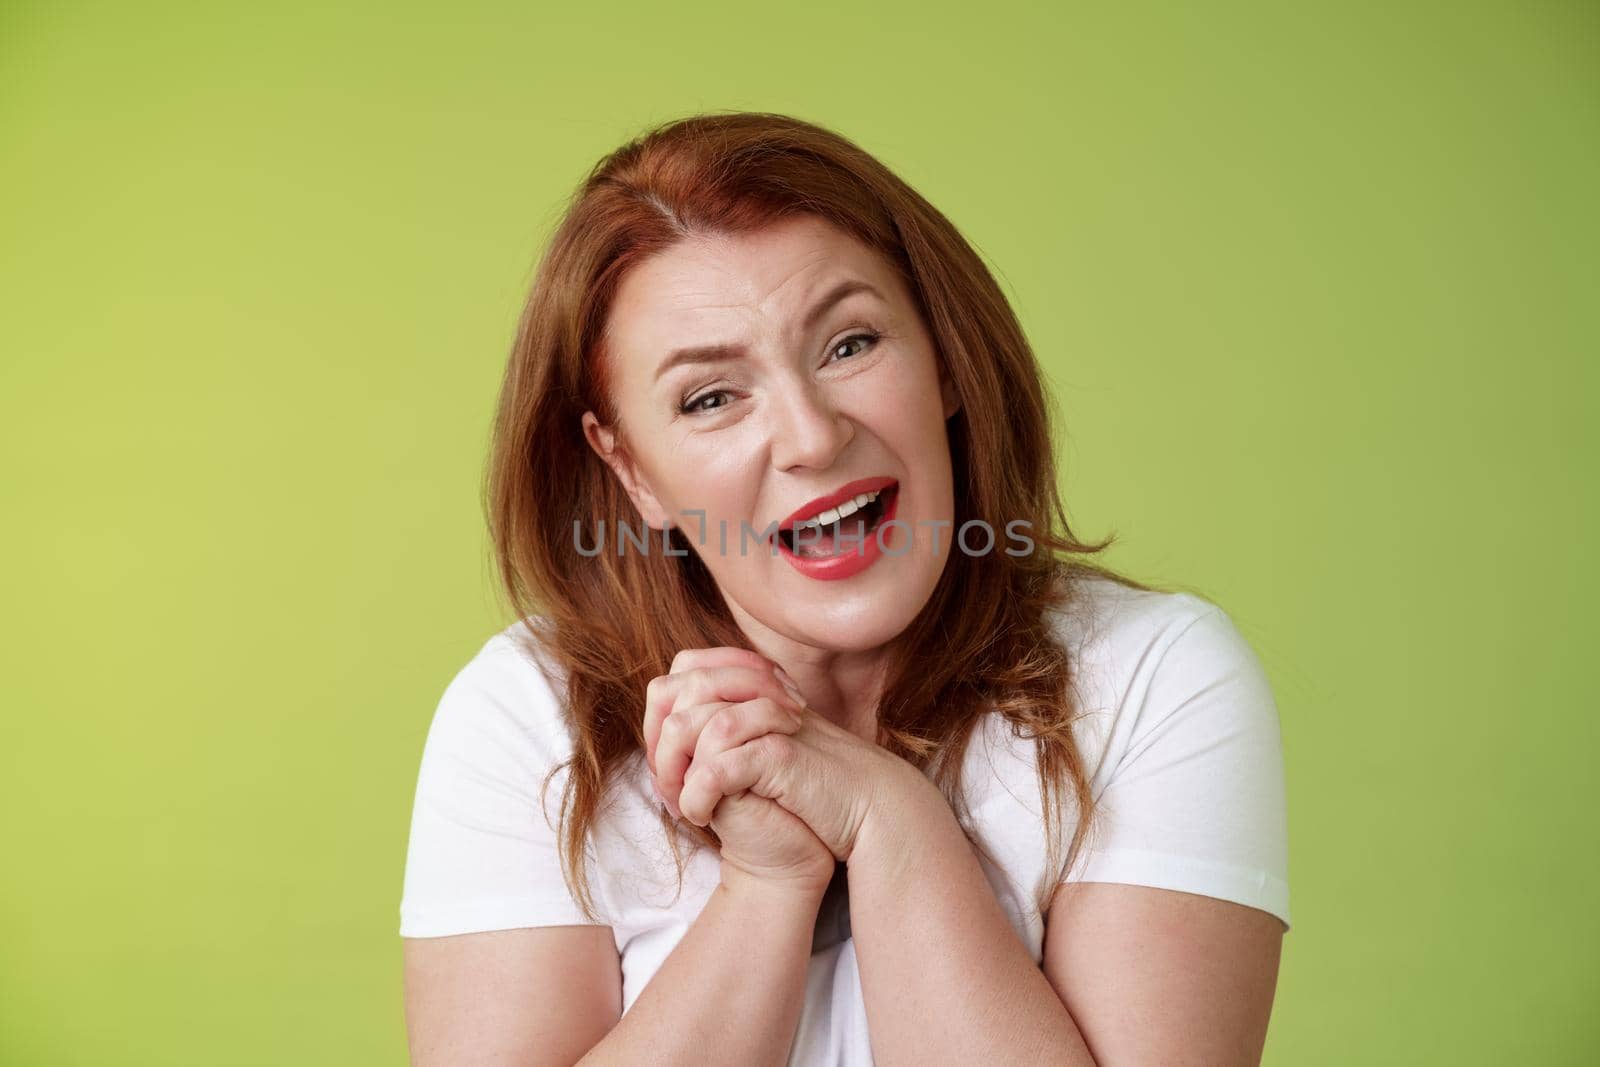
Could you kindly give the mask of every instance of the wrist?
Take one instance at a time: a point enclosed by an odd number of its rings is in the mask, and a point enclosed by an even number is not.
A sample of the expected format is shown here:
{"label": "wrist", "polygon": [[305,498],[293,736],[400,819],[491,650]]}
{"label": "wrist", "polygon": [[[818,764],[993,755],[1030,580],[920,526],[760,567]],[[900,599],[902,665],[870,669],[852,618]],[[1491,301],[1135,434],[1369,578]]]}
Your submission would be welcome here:
{"label": "wrist", "polygon": [[806,875],[780,876],[756,875],[723,860],[721,867],[721,880],[718,890],[736,904],[768,912],[789,912],[814,921],[831,877]]}
{"label": "wrist", "polygon": [[863,820],[847,863],[851,872],[878,867],[910,868],[930,842],[929,828],[939,819],[947,819],[954,825],[955,819],[942,792],[922,771],[906,761],[892,757],[895,766],[881,778],[882,784],[875,801]]}

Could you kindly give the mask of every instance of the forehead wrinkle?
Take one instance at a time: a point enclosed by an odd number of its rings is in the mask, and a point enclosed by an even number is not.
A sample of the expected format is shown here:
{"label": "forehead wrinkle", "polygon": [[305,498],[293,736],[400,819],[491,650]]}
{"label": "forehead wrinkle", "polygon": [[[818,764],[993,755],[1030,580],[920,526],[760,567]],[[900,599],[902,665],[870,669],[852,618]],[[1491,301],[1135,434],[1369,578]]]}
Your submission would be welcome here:
{"label": "forehead wrinkle", "polygon": [[[784,290],[801,281],[809,274],[814,274],[815,269],[825,265],[832,258],[826,249],[810,249],[802,262],[793,268],[781,281],[777,282],[757,304],[760,313],[766,317],[778,317],[774,305],[781,303]],[[810,305],[803,301],[797,306],[797,317]],[[822,284],[813,284],[807,288],[812,291],[822,288]]]}
{"label": "forehead wrinkle", "polygon": [[[804,285],[804,296],[824,291],[837,274],[856,276],[872,284],[878,281],[875,264],[859,262],[859,249],[853,243],[826,235],[822,240],[806,237],[806,246],[796,253],[798,262],[784,268],[782,275],[768,284],[761,278],[763,265],[773,256],[766,241],[745,242],[731,235],[705,235],[685,242],[661,255],[670,259],[674,253],[685,256],[690,277],[683,278],[659,257],[651,257],[655,265],[669,267],[668,276],[656,285],[647,285],[643,298],[632,302],[648,318],[651,303],[674,323],[691,332],[688,336],[673,337],[651,336],[646,359],[659,358],[659,351],[700,344],[759,342],[759,337],[738,337],[707,335],[692,319],[697,312],[730,313],[755,335],[766,332],[759,325],[764,320],[777,320],[787,292]],[[776,328],[783,333],[794,331],[811,302],[796,305],[791,325],[783,322]],[[818,275],[829,263],[837,263],[842,270]],[[781,242],[793,246],[794,237]]]}
{"label": "forehead wrinkle", "polygon": [[[644,319],[651,337],[645,346],[651,350],[643,354],[649,358],[656,358],[664,351],[684,345],[719,342],[725,338],[699,336],[699,326],[693,321],[696,314],[711,311],[741,315],[747,312],[747,306],[736,299],[730,300],[725,292],[706,288],[703,283],[681,283],[670,279],[658,285],[647,286],[649,293],[644,299],[633,302],[633,320]],[[660,326],[691,330],[691,334],[682,338],[656,333]],[[649,322],[657,316],[665,316],[665,322]]]}
{"label": "forehead wrinkle", "polygon": [[[842,235],[830,230],[815,230],[816,223],[807,222],[799,232],[806,235],[799,238],[787,235],[775,242],[767,235],[706,234],[691,240],[681,247],[703,267],[719,275],[727,282],[729,290],[738,292],[733,306],[747,306],[770,318],[784,291],[801,279],[803,275],[836,258]],[[763,289],[762,270],[773,256],[772,244],[792,250],[799,241],[805,242],[798,253],[799,261]],[[856,249],[844,238],[845,255],[849,256]]]}
{"label": "forehead wrinkle", "polygon": [[[751,325],[779,317],[779,306],[786,304],[785,291],[806,282],[806,276],[827,263],[831,257],[826,249],[813,249],[806,252],[802,262],[788,269],[783,276],[760,291],[759,280],[715,261],[711,256],[700,261],[727,280],[730,289],[741,290],[737,295],[724,290],[707,288],[704,282],[671,287],[664,295],[664,302],[675,316],[691,316],[697,312],[714,311],[731,313]],[[685,338],[685,344],[712,343],[733,338],[705,337]],[[796,310],[796,318],[808,305],[802,303]],[[806,285],[807,290],[819,289],[821,285]]]}
{"label": "forehead wrinkle", "polygon": [[[749,300],[738,291],[750,289],[750,282],[735,270],[731,270],[714,255],[702,248],[694,248],[692,252],[694,273],[687,280],[674,278],[665,285],[664,302],[675,314],[709,310],[738,312],[746,309]],[[713,274],[715,279],[704,278],[702,272]]]}

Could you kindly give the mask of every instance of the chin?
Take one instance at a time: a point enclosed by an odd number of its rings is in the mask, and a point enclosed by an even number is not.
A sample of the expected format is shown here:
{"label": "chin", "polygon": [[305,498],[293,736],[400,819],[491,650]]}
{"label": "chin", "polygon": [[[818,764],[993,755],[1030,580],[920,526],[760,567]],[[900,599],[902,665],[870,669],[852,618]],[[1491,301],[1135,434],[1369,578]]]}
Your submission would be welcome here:
{"label": "chin", "polygon": [[883,646],[901,634],[915,617],[915,613],[904,615],[900,612],[877,611],[866,617],[834,622],[812,618],[801,620],[787,620],[791,625],[780,629],[791,639],[808,646],[838,652],[866,652]]}
{"label": "chin", "polygon": [[[947,550],[934,555],[928,540],[919,540],[908,555],[882,556],[863,571],[839,580],[814,580],[794,571],[790,562],[765,551],[748,555],[734,573],[712,574],[725,601],[764,628],[787,639],[814,648],[843,652],[866,652],[890,643],[908,628],[931,597],[950,558]],[[708,566],[727,559],[715,557],[707,560]]]}
{"label": "chin", "polygon": [[[878,648],[894,640],[910,626],[931,596],[939,580],[944,560],[917,560],[918,566],[895,576],[895,581],[848,590],[840,588],[848,583],[819,583],[811,597],[775,603],[770,589],[756,593],[764,610],[754,613],[776,631],[808,646],[842,652],[861,652]],[[895,562],[912,563],[909,557]]]}

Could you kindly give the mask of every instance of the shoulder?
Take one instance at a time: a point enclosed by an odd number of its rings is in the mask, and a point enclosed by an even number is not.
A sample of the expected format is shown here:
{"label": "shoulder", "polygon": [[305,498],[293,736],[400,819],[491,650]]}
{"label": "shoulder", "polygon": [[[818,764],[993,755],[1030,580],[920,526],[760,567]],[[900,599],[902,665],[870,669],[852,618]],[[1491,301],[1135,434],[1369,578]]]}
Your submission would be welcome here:
{"label": "shoulder", "polygon": [[553,656],[518,621],[487,638],[472,657],[453,674],[440,696],[429,730],[425,755],[426,771],[497,768],[510,775],[554,767],[571,756],[574,745],[564,700],[564,675]]}
{"label": "shoulder", "polygon": [[545,642],[546,626],[539,618],[514,622],[486,638],[477,651],[458,671],[450,684],[485,685],[521,691],[555,692],[562,683],[563,673]]}
{"label": "shoulder", "polygon": [[[1061,604],[1045,613],[1047,632],[1069,654],[1074,735],[1089,768],[1108,771],[1107,751],[1118,743],[1126,749],[1131,731],[1156,712],[1153,688],[1189,685],[1196,666],[1208,662],[1215,666],[1236,665],[1249,649],[1228,639],[1237,636],[1226,614],[1212,602],[1191,593],[1141,589],[1092,573],[1074,578]],[[977,723],[982,755],[996,769],[1007,768],[1011,778],[1032,774],[1036,756],[1034,744],[1011,727],[997,709],[991,709]]]}
{"label": "shoulder", "polygon": [[531,926],[580,924],[590,921],[565,884],[558,827],[566,769],[573,747],[560,693],[564,687],[550,657],[517,632],[520,627],[510,627],[488,638],[447,683],[436,705],[423,749],[414,800],[401,907],[401,936],[430,937]]}
{"label": "shoulder", "polygon": [[1126,586],[1108,578],[1094,576],[1080,580],[1066,606],[1051,613],[1052,631],[1072,656],[1079,711],[1145,719],[1179,711],[1186,697],[1226,681],[1241,712],[1258,711],[1264,706],[1275,713],[1265,670],[1257,653],[1226,610],[1210,600],[1188,592],[1152,590]]}
{"label": "shoulder", "polygon": [[1097,800],[1119,794],[1123,804],[1164,797],[1200,812],[1205,796],[1235,794],[1235,803],[1256,806],[1262,815],[1282,811],[1282,730],[1276,701],[1263,662],[1225,609],[1192,593],[1142,590],[1097,578],[1087,583],[1054,624],[1073,657],[1074,734],[1092,777],[1091,788]]}
{"label": "shoulder", "polygon": [[[1080,745],[1091,759],[1101,753],[1117,726],[1123,731],[1159,712],[1159,704],[1176,705],[1175,691],[1206,685],[1206,675],[1231,674],[1264,681],[1259,660],[1228,614],[1215,603],[1189,592],[1143,589],[1092,573],[1074,578],[1062,603],[1045,613],[1047,632],[1069,654],[1073,705]],[[999,737],[1008,733],[997,710],[984,716],[982,733]],[[1020,762],[1031,763],[1032,750],[1017,753]]]}
{"label": "shoulder", "polygon": [[[1083,760],[1095,806],[1088,842],[1071,879],[1130,883],[1209,895],[1266,909],[1287,922],[1287,825],[1277,709],[1262,664],[1223,608],[1193,593],[1146,590],[1096,576],[1081,582],[1047,621],[1071,658],[1074,741]],[[974,822],[999,863],[1024,887],[1037,872],[1050,888],[1069,876],[1066,870],[1045,871],[1043,845],[1034,828],[1040,811],[1036,744],[991,710],[968,753],[964,789],[974,801]],[[1074,825],[1080,815],[1063,795],[1062,825]]]}
{"label": "shoulder", "polygon": [[1173,642],[1191,627],[1208,621],[1213,628],[1218,622],[1231,622],[1222,608],[1207,599],[1188,592],[1144,589],[1125,585],[1111,578],[1092,574],[1074,580],[1068,602],[1049,613],[1054,634],[1077,655],[1091,657],[1124,656]]}

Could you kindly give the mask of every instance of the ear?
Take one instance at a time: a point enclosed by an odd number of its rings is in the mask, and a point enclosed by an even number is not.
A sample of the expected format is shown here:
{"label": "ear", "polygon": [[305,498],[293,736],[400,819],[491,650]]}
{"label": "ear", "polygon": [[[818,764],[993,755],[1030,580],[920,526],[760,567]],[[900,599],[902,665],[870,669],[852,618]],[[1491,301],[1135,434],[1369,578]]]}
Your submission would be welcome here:
{"label": "ear", "polygon": [[944,418],[948,420],[961,409],[961,400],[952,379],[941,362],[939,369],[939,380],[944,409]]}
{"label": "ear", "polygon": [[582,415],[582,426],[585,438],[593,450],[606,462],[620,482],[641,516],[649,527],[659,530],[668,525],[667,513],[636,468],[625,448],[621,447],[615,429],[602,424],[591,410]]}

